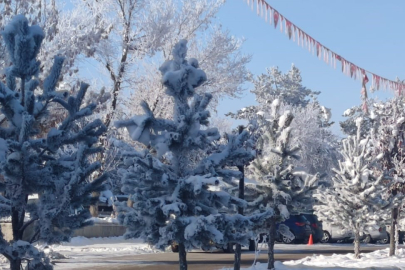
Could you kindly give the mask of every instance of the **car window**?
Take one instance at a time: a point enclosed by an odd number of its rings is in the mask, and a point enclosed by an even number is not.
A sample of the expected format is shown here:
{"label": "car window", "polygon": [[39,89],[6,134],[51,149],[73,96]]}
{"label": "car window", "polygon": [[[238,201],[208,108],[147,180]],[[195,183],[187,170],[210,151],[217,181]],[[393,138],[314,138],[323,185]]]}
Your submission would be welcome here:
{"label": "car window", "polygon": [[298,221],[301,222],[307,222],[308,221],[307,218],[304,217],[306,216],[300,215],[298,216],[297,217]]}
{"label": "car window", "polygon": [[316,216],[312,215],[305,215],[305,218],[312,223],[316,223],[317,221],[317,220]]}

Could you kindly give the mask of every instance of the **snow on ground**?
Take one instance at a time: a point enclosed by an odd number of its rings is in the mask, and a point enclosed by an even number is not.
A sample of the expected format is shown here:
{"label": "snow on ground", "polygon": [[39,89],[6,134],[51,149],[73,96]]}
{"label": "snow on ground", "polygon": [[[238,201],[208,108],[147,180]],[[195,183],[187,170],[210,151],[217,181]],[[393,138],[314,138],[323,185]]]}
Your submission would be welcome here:
{"label": "snow on ground", "polygon": [[120,255],[135,254],[155,253],[160,252],[139,239],[131,239],[127,240],[123,238],[123,236],[118,237],[100,238],[89,238],[78,236],[80,237],[73,237],[69,243],[63,243],[60,245],[54,245],[50,248],[55,252],[70,255],[79,256],[83,254],[83,252],[90,253],[108,253],[109,256],[114,256],[114,254]]}
{"label": "snow on ground", "polygon": [[[38,248],[42,249],[47,253],[51,255],[52,260],[57,262],[55,269],[84,269],[83,264],[87,267],[99,265],[103,263],[102,258],[108,257],[143,254],[152,253],[159,253],[160,251],[153,248],[139,239],[131,239],[127,240],[123,238],[123,236],[118,237],[100,238],[87,238],[79,236],[80,237],[73,237],[69,243],[63,243],[59,245],[45,246],[39,244]],[[4,257],[0,262],[0,269],[8,269],[8,261]]]}
{"label": "snow on ground", "polygon": [[[394,270],[405,269],[405,249],[398,249],[396,255],[392,257],[388,257],[389,248],[385,249],[379,250],[369,253],[362,253],[360,259],[355,259],[353,254],[346,254],[340,255],[334,254],[330,256],[318,255],[313,255],[299,260],[282,262],[276,261],[275,266],[276,270],[310,270],[346,270],[350,269],[377,270]],[[259,263],[249,268],[242,268],[245,270],[267,270],[267,264],[261,264]]]}
{"label": "snow on ground", "polygon": [[89,219],[87,219],[92,221],[96,224],[97,223],[106,223],[115,224],[119,224],[119,222],[117,218],[111,217],[106,217],[102,218],[98,217],[93,217]]}
{"label": "snow on ground", "polygon": [[[53,245],[48,247],[42,246],[38,246],[51,255],[52,260],[56,263],[55,270],[64,270],[87,269],[94,267],[110,265],[117,262],[121,265],[134,264],[133,258],[122,258],[128,255],[135,255],[162,252],[149,246],[139,239],[134,239],[126,240],[122,237],[96,238],[73,237],[69,243],[64,243],[60,245]],[[388,248],[370,253],[363,253],[361,260],[354,260],[353,254],[325,256],[319,255],[313,255],[297,261],[277,262],[276,270],[283,270],[298,269],[307,270],[311,269],[316,270],[325,269],[353,269],[357,268],[372,269],[363,267],[377,266],[382,268],[372,268],[376,270],[401,269],[405,269],[405,249],[399,249],[398,256],[388,259],[387,256]],[[275,254],[290,253],[300,253],[315,254],[321,251],[352,248],[353,244],[331,244],[299,245],[276,244],[275,249]],[[262,270],[266,269],[267,264],[258,264],[248,270]],[[8,264],[6,260],[0,261],[0,269],[8,269]],[[368,244],[361,247],[388,247],[385,245],[372,245]],[[261,245],[261,253],[267,253],[266,245]],[[200,252],[200,250],[194,250]]]}

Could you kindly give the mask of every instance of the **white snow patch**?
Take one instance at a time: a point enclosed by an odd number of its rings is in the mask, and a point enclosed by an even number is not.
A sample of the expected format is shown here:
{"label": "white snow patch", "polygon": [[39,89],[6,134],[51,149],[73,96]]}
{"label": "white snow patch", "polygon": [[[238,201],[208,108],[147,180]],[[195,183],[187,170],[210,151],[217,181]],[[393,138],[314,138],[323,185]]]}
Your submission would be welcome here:
{"label": "white snow patch", "polygon": [[115,224],[119,224],[119,222],[117,218],[111,217],[99,218],[101,217],[93,217],[89,219],[87,219],[93,221],[95,224],[100,223],[106,223]]}
{"label": "white snow patch", "polygon": [[[159,253],[163,251],[155,249],[140,239],[131,239],[127,240],[122,236],[118,237],[98,238],[88,238],[79,236],[81,237],[73,237],[69,243],[65,242],[59,245],[51,245],[47,246],[43,244],[38,244],[37,249],[42,250],[51,257],[51,259],[56,261],[55,269],[86,269],[100,265],[105,265],[109,263],[109,259],[114,260],[115,257],[154,253]],[[0,255],[0,269],[8,269],[8,261]],[[125,261],[117,261],[117,265],[119,263],[128,263]]]}
{"label": "white snow patch", "polygon": [[[339,255],[335,254],[330,256],[316,255],[309,256],[299,260],[282,262],[278,261],[275,262],[275,270],[285,270],[298,269],[307,270],[311,269],[333,270],[362,269],[390,270],[399,269],[405,269],[405,249],[398,249],[396,255],[391,257],[388,256],[389,250],[388,248],[386,249],[379,250],[369,253],[362,253],[360,259],[355,259],[353,253]],[[267,264],[262,264],[258,263],[250,268],[243,268],[243,270],[267,270]]]}

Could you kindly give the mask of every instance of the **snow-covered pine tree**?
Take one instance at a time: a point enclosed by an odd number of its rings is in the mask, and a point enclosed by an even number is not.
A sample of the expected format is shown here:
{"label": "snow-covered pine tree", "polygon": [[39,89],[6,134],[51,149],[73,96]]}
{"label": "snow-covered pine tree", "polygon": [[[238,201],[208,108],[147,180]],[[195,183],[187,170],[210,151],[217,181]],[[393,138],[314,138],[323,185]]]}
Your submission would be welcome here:
{"label": "snow-covered pine tree", "polygon": [[373,102],[368,116],[368,122],[371,126],[371,139],[374,151],[374,155],[382,154],[383,156],[379,163],[379,167],[374,169],[379,173],[384,175],[383,185],[387,187],[389,194],[385,194],[391,203],[390,211],[385,210],[382,214],[386,216],[386,221],[391,220],[390,243],[390,256],[395,255],[395,243],[394,239],[396,227],[398,223],[399,211],[402,207],[405,194],[405,163],[405,146],[404,142],[405,136],[405,98],[402,96],[397,96],[392,99],[382,102]]}
{"label": "snow-covered pine tree", "polygon": [[[348,109],[343,112],[343,117],[347,118],[339,123],[342,132],[347,135],[351,136],[355,136],[357,134],[357,130],[356,119],[361,118],[363,119],[361,127],[361,137],[364,138],[369,135],[371,130],[373,126],[373,118],[371,114],[367,113],[363,110],[363,105],[358,105]],[[378,101],[371,98],[366,101],[368,108],[374,108],[374,105],[378,103]]]}
{"label": "snow-covered pine tree", "polygon": [[261,74],[255,78],[251,76],[250,81],[254,84],[254,88],[251,92],[256,95],[256,99],[259,104],[271,104],[273,100],[277,99],[281,102],[290,105],[304,107],[310,103],[316,101],[316,97],[321,93],[309,89],[302,85],[302,79],[300,70],[293,64],[288,72],[284,74],[276,67],[266,69],[266,73]]}
{"label": "snow-covered pine tree", "polygon": [[314,196],[317,200],[317,205],[313,206],[321,220],[326,220],[334,224],[350,229],[354,232],[355,240],[354,250],[356,259],[360,257],[360,236],[366,232],[366,228],[377,224],[380,220],[379,212],[383,209],[389,207],[390,203],[381,197],[387,193],[387,187],[382,185],[383,175],[376,175],[374,168],[382,157],[382,154],[375,157],[369,143],[370,138],[361,139],[361,130],[362,118],[356,119],[357,131],[357,135],[343,139],[341,153],[343,160],[339,161],[339,169],[334,169],[335,175],[332,182],[333,186],[321,189]]}
{"label": "snow-covered pine tree", "polygon": [[120,170],[123,176],[123,193],[130,194],[134,203],[132,208],[123,204],[119,208],[119,219],[128,229],[125,237],[141,237],[150,244],[162,249],[174,242],[178,244],[180,270],[187,270],[186,251],[192,248],[212,249],[213,245],[224,246],[228,243],[239,243],[248,244],[250,225],[258,221],[263,222],[272,212],[261,213],[249,218],[238,215],[226,215],[228,208],[246,206],[246,202],[216,187],[222,182],[231,181],[232,177],[240,178],[241,172],[226,168],[230,161],[251,160],[252,153],[239,148],[248,135],[246,131],[236,135],[228,135],[228,143],[222,146],[212,153],[199,152],[203,156],[196,160],[193,153],[209,148],[213,142],[220,140],[220,136],[216,128],[201,129],[201,126],[207,126],[210,114],[207,108],[212,97],[209,93],[202,96],[195,94],[195,89],[206,80],[206,74],[199,68],[197,59],[186,59],[187,41],[181,40],[172,51],[173,59],[165,62],[160,69],[163,76],[163,83],[166,87],[166,93],[174,99],[173,120],[156,118],[145,101],[142,105],[146,114],[117,122],[115,126],[127,128],[133,140],[143,143],[149,149],[142,151],[128,151],[123,154],[123,163],[128,167]]}
{"label": "snow-covered pine tree", "polygon": [[291,125],[293,134],[292,139],[294,144],[300,145],[301,148],[300,153],[301,159],[294,162],[294,165],[301,168],[307,172],[313,174],[320,172],[325,175],[330,176],[324,179],[328,181],[332,174],[331,168],[337,166],[338,150],[337,137],[331,132],[330,127],[334,122],[330,122],[331,115],[330,109],[326,108],[319,103],[316,98],[319,93],[306,88],[302,84],[302,80],[299,69],[293,65],[289,71],[284,74],[277,68],[267,69],[267,72],[256,77],[250,78],[255,87],[250,91],[255,94],[258,105],[243,108],[235,113],[229,113],[230,116],[237,119],[242,119],[257,123],[258,114],[264,112],[264,117],[271,109],[272,101],[276,99],[280,101],[280,110],[281,115],[285,111],[289,111],[295,116]]}
{"label": "snow-covered pine tree", "polygon": [[[79,129],[76,125],[77,121],[91,114],[96,105],[80,106],[89,85],[83,84],[75,97],[55,92],[63,64],[64,58],[57,56],[49,75],[44,81],[41,91],[35,92],[39,86],[38,75],[40,71],[40,62],[36,60],[44,34],[39,26],[29,26],[26,18],[22,15],[17,15],[2,33],[12,65],[6,69],[6,84],[0,83],[0,100],[2,116],[2,124],[0,128],[0,140],[1,150],[0,171],[3,179],[0,185],[2,193],[0,197],[0,218],[11,218],[13,238],[10,242],[6,241],[3,234],[0,235],[0,253],[9,260],[11,270],[19,270],[26,263],[26,269],[54,269],[44,253],[36,248],[33,243],[40,240],[49,243],[69,240],[73,230],[91,224],[86,220],[90,217],[89,210],[81,210],[85,206],[91,202],[90,192],[102,190],[106,175],[101,176],[89,184],[88,177],[100,168],[100,163],[88,163],[88,157],[103,150],[93,145],[106,129],[100,120],[91,121]],[[59,103],[69,114],[57,127],[51,129],[44,137],[40,137],[39,124],[49,116],[48,106],[52,103]],[[29,226],[33,229],[33,235],[23,240],[24,233]],[[75,149],[68,153],[59,150],[68,145],[74,145]],[[28,196],[38,194],[38,201],[28,203]]]}
{"label": "snow-covered pine tree", "polygon": [[[237,190],[238,199],[244,199],[245,180],[245,166],[249,165],[250,161],[254,159],[256,155],[256,151],[254,150],[255,134],[250,132],[243,126],[239,126],[237,129],[233,130],[233,134],[225,134],[221,144],[216,144],[210,149],[207,151],[224,152],[225,148],[228,150],[225,151],[236,158],[226,158],[224,165],[228,167],[236,167],[239,171],[241,175],[237,178],[233,177],[229,179],[228,178],[224,179],[226,181],[226,185],[222,186],[222,189],[232,193],[233,190]],[[236,242],[234,261],[234,270],[239,270],[241,262],[241,244]],[[229,213],[237,213],[244,216],[244,207],[238,207],[235,209],[226,211]],[[257,219],[252,225],[256,227],[258,226],[262,226],[263,222],[257,222]],[[229,243],[228,246],[227,251],[232,251],[233,247],[233,243]],[[249,250],[253,249],[252,248],[251,244],[255,242],[250,239],[249,242]],[[259,216],[260,221],[265,221],[263,216]],[[256,228],[251,227],[252,231]],[[241,233],[246,233],[246,231],[242,231]]]}
{"label": "snow-covered pine tree", "polygon": [[[287,111],[280,115],[279,108],[280,104],[278,98],[271,103],[271,112],[270,119],[261,119],[261,135],[257,142],[256,147],[258,154],[256,158],[249,167],[250,175],[258,183],[246,185],[245,196],[248,202],[248,209],[254,212],[266,211],[268,209],[272,209],[275,213],[269,220],[267,226],[262,228],[268,230],[269,237],[268,248],[268,265],[267,269],[274,269],[274,246],[276,235],[276,224],[281,221],[288,218],[291,212],[299,213],[308,211],[312,205],[312,191],[317,188],[319,175],[310,175],[304,172],[295,170],[293,161],[299,159],[300,148],[293,144],[291,124],[294,116],[291,112]],[[291,237],[290,233],[281,229],[279,233],[284,234]]]}

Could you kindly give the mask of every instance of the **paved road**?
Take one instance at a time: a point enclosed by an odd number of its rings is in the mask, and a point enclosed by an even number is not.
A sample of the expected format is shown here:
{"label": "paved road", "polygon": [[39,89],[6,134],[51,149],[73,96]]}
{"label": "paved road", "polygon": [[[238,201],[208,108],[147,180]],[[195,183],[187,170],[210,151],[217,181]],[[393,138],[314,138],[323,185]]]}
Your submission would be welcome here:
{"label": "paved road", "polygon": [[[88,261],[89,265],[85,266],[86,262],[81,263],[83,267],[68,268],[69,261],[61,262],[64,270],[70,269],[102,270],[165,270],[178,269],[178,254],[169,252],[167,253],[149,254],[125,256],[105,258],[99,258],[97,267],[93,264],[97,261]],[[218,251],[210,253],[204,252],[190,252],[187,256],[189,270],[208,270],[221,269],[224,267],[232,267],[233,263],[233,254],[227,254]],[[345,254],[353,251],[353,246],[321,246],[317,245],[313,248],[306,246],[297,246],[297,250],[276,250],[275,259],[281,261],[300,259],[313,254],[321,254],[325,255],[340,254]],[[255,257],[254,252],[243,251],[242,256],[242,266],[245,267],[251,266]],[[368,246],[362,248],[362,252],[369,252],[388,247],[386,246]],[[267,251],[263,249],[257,261],[263,263],[267,263]],[[58,270],[58,263],[54,269]]]}

